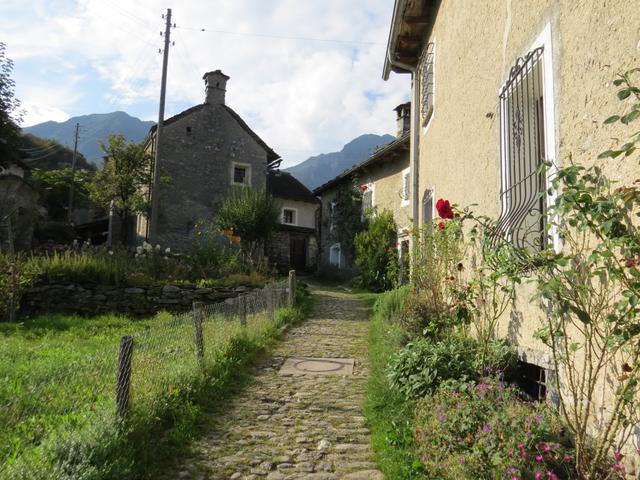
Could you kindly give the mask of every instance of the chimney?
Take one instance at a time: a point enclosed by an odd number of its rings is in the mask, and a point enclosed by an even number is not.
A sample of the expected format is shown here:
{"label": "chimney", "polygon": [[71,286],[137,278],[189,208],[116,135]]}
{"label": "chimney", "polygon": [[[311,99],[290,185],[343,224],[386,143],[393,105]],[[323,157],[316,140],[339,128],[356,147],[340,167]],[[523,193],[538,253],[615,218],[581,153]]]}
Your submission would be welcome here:
{"label": "chimney", "polygon": [[410,130],[410,118],[411,102],[407,102],[399,105],[393,110],[397,112],[396,123],[397,121],[397,136],[398,138]]}
{"label": "chimney", "polygon": [[225,102],[226,82],[230,77],[222,73],[220,69],[203,74],[203,78],[205,82],[205,103],[213,105],[224,104]]}

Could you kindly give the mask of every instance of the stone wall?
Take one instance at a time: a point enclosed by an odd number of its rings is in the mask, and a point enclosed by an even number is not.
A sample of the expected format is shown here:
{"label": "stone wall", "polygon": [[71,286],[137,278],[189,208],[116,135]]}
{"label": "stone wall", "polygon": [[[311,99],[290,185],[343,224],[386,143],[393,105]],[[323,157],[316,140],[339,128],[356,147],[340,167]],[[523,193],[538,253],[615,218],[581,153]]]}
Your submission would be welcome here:
{"label": "stone wall", "polygon": [[23,317],[46,313],[56,313],[90,315],[112,312],[139,315],[151,315],[163,310],[178,312],[190,310],[194,301],[209,303],[219,302],[253,290],[251,287],[238,286],[228,287],[200,288],[193,285],[174,286],[174,285],[139,287],[124,287],[83,284],[47,284],[31,288],[22,298],[20,313]]}

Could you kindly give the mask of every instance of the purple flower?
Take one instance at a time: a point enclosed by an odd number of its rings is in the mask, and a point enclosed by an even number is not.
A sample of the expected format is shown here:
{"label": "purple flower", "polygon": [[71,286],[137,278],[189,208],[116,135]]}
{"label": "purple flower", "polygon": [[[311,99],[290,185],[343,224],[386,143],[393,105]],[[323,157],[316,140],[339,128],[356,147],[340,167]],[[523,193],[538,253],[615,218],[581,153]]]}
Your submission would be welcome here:
{"label": "purple flower", "polygon": [[543,461],[543,459],[542,455],[538,455],[540,454],[536,455],[535,459],[537,459],[535,460],[539,462]]}
{"label": "purple flower", "polygon": [[485,424],[482,429],[485,433],[489,432],[491,430],[491,426],[487,424]]}

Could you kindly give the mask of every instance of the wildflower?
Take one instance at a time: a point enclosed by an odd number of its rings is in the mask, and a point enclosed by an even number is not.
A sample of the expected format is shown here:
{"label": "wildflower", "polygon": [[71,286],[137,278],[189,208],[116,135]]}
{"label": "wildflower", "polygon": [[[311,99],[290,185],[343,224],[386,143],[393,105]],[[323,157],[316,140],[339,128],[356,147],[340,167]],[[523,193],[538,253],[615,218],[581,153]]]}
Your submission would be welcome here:
{"label": "wildflower", "polygon": [[171,251],[169,247],[168,246],[165,250],[166,255],[167,254],[171,253]]}
{"label": "wildflower", "polygon": [[114,252],[110,250],[109,252],[108,250],[108,254],[112,256],[114,253]]}
{"label": "wildflower", "polygon": [[543,459],[542,455],[539,454],[535,456],[535,460],[542,463]]}
{"label": "wildflower", "polygon": [[141,255],[143,252],[143,247],[139,246],[137,247],[136,248],[136,256]]}
{"label": "wildflower", "polygon": [[486,423],[483,427],[482,431],[486,433],[489,432],[491,430],[491,426],[487,424]]}
{"label": "wildflower", "polygon": [[537,480],[538,480],[544,477],[542,476],[544,475],[542,471],[539,471],[535,472],[534,478]]}
{"label": "wildflower", "polygon": [[157,250],[161,250],[161,246],[158,244],[156,244],[155,249]]}
{"label": "wildflower", "polygon": [[615,451],[614,454],[613,454],[616,461],[618,462],[625,456],[619,451]]}
{"label": "wildflower", "polygon": [[548,452],[552,450],[551,446],[547,444],[544,444],[543,447],[543,452]]}
{"label": "wildflower", "polygon": [[565,452],[563,459],[568,462],[569,461],[571,461],[571,456],[566,453]]}
{"label": "wildflower", "polygon": [[535,419],[537,423],[541,423],[543,419],[543,416],[541,414],[537,414],[535,417]]}

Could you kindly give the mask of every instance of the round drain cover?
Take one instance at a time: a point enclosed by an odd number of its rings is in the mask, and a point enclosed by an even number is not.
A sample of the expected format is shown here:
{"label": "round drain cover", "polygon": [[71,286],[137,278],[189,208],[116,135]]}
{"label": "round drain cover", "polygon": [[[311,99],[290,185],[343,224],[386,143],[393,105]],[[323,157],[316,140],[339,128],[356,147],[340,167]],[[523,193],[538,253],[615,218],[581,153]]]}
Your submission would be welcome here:
{"label": "round drain cover", "polygon": [[302,360],[295,363],[295,368],[302,371],[309,372],[328,372],[337,371],[344,368],[345,364],[340,362],[328,360]]}

